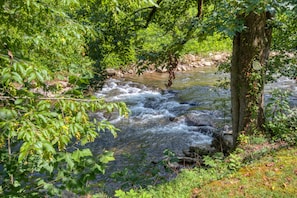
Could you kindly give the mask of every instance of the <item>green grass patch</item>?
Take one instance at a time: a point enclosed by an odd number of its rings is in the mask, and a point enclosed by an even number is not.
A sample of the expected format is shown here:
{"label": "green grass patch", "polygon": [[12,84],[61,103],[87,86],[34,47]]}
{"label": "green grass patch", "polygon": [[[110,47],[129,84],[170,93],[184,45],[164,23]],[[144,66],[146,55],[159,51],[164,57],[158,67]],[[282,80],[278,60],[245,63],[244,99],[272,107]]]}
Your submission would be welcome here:
{"label": "green grass patch", "polygon": [[206,161],[210,168],[206,169],[198,168],[190,170],[183,170],[178,176],[178,177],[170,182],[157,186],[139,190],[131,190],[128,192],[124,192],[120,190],[115,193],[117,197],[127,198],[140,197],[147,198],[151,197],[166,198],[213,197],[297,197],[297,169],[296,165],[297,161],[297,147],[278,150],[280,151],[268,151],[265,156],[257,160],[250,161],[239,169],[233,169],[232,163],[235,164],[239,162],[241,154],[245,154],[244,150],[240,149],[240,152],[236,152],[224,160],[217,158],[207,158]]}
{"label": "green grass patch", "polygon": [[296,165],[297,161],[297,148],[289,148],[268,155],[256,162],[247,166],[243,167],[237,172],[221,180],[214,181],[200,188],[195,188],[193,191],[197,197],[241,197],[297,197],[297,169]]}

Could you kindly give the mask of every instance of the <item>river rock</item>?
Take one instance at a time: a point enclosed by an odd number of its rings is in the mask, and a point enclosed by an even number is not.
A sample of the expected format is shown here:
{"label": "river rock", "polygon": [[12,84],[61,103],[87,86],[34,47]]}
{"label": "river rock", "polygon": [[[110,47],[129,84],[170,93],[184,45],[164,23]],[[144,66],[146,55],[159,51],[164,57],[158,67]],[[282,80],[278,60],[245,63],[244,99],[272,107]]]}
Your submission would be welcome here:
{"label": "river rock", "polygon": [[198,126],[197,131],[198,132],[202,133],[203,134],[212,136],[213,134],[217,129],[211,126]]}
{"label": "river rock", "polygon": [[211,145],[206,144],[204,145],[190,146],[188,150],[183,150],[183,154],[187,157],[193,158],[197,158],[198,156],[198,158],[205,155],[209,155],[214,153],[216,151],[215,148],[211,147]]}
{"label": "river rock", "polygon": [[223,59],[225,58],[221,55],[223,54],[217,54],[213,56],[213,60],[218,61],[222,60]]}
{"label": "river rock", "polygon": [[211,116],[210,116],[206,114],[189,113],[185,115],[185,120],[188,125],[193,126],[209,126],[214,127],[214,124],[213,124]]}
{"label": "river rock", "polygon": [[186,65],[180,65],[177,67],[177,71],[187,71],[188,69]]}
{"label": "river rock", "polygon": [[230,152],[233,148],[234,144],[233,140],[233,136],[232,131],[228,130],[229,131],[224,131],[226,130],[226,126],[225,128],[224,126],[225,130],[217,131],[213,133],[213,136],[212,145],[218,152],[222,152],[226,154]]}
{"label": "river rock", "polygon": [[106,69],[106,71],[109,77],[110,76],[111,77],[116,75],[117,71],[115,69],[111,69],[110,68]]}

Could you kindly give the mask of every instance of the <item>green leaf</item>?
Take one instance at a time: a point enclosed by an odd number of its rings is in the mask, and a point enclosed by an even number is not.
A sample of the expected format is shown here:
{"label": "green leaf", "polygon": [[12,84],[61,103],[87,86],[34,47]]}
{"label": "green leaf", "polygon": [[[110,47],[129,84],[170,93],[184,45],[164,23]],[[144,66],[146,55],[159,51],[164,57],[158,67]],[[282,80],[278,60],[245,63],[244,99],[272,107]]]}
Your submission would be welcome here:
{"label": "green leaf", "polygon": [[104,173],[105,171],[105,170],[104,166],[97,164],[96,163],[93,167],[93,170],[97,170],[96,169],[101,172]]}
{"label": "green leaf", "polygon": [[46,151],[52,154],[55,154],[56,152],[52,144],[48,142],[43,142],[43,149],[44,147]]}
{"label": "green leaf", "polygon": [[38,80],[42,83],[44,83],[44,79],[42,75],[38,72],[35,73]]}
{"label": "green leaf", "polygon": [[36,75],[33,71],[32,74],[31,72],[27,80],[28,82],[32,82],[31,81],[36,79]]}
{"label": "green leaf", "polygon": [[18,158],[19,163],[20,162],[27,157],[27,155],[30,150],[31,144],[27,142],[23,143],[20,149],[20,154]]}
{"label": "green leaf", "polygon": [[93,155],[90,149],[83,149],[81,152],[81,157],[92,156]]}
{"label": "green leaf", "polygon": [[89,141],[87,137],[86,136],[81,139],[81,144],[82,146],[86,145]]}
{"label": "green leaf", "polygon": [[110,151],[104,151],[104,152],[100,157],[99,161],[103,163],[107,163],[116,159],[114,157],[113,155],[114,153]]}
{"label": "green leaf", "polygon": [[54,166],[49,164],[50,163],[44,162],[42,166],[42,168],[43,168],[50,173],[52,173],[54,169]]}
{"label": "green leaf", "polygon": [[38,118],[41,119],[44,124],[48,123],[47,122],[47,118],[45,118],[41,113],[40,115],[39,113]]}
{"label": "green leaf", "polygon": [[21,84],[23,84],[23,78],[16,72],[12,72],[12,78],[17,82]]}
{"label": "green leaf", "polygon": [[15,105],[19,105],[19,104],[23,103],[24,99],[20,99],[20,98],[16,100],[15,101]]}
{"label": "green leaf", "polygon": [[81,122],[82,118],[82,113],[80,112],[78,112],[76,116],[76,120],[77,122]]}
{"label": "green leaf", "polygon": [[1,108],[0,111],[0,120],[8,120],[15,119],[17,116],[17,112],[14,110],[3,108]]}
{"label": "green leaf", "polygon": [[80,160],[80,158],[85,157],[92,156],[92,153],[90,149],[85,149],[81,150],[77,150],[72,153],[72,157],[74,161],[79,162]]}
{"label": "green leaf", "polygon": [[72,157],[70,153],[66,153],[65,156],[65,160],[67,163],[69,168],[72,170],[75,164],[74,163],[72,159]]}
{"label": "green leaf", "polygon": [[114,108],[113,104],[108,104],[107,107],[106,107],[108,112],[111,113],[112,112]]}
{"label": "green leaf", "polygon": [[23,66],[24,65],[18,64],[19,73],[24,77],[26,76],[26,72]]}
{"label": "green leaf", "polygon": [[13,76],[9,73],[5,73],[1,76],[1,80],[3,83],[7,83],[10,82],[10,81],[12,77]]}

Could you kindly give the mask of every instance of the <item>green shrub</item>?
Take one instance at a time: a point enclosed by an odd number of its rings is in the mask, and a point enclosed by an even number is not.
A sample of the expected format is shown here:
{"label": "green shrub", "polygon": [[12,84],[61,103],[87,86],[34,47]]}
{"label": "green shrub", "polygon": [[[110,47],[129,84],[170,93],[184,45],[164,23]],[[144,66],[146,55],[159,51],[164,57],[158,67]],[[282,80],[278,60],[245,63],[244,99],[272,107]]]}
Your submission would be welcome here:
{"label": "green shrub", "polygon": [[295,108],[290,108],[288,99],[289,93],[288,91],[274,90],[272,93],[272,98],[271,98],[269,103],[267,104],[266,113],[267,122],[265,123],[265,127],[271,135],[273,140],[281,140],[285,141],[290,144],[294,144],[293,145],[297,143],[297,109]]}

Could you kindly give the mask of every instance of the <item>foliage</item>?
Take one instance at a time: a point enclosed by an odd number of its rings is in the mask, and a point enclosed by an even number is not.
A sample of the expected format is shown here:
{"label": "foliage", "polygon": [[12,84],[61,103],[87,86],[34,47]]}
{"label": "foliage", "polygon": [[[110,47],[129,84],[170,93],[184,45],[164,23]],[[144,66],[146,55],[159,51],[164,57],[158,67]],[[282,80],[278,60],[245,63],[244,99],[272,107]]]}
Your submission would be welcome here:
{"label": "foliage", "polygon": [[184,46],[183,50],[181,51],[181,55],[188,54],[204,54],[212,52],[230,52],[231,50],[231,45],[232,47],[231,40],[228,38],[226,38],[220,34],[217,34],[217,33],[212,36],[208,36],[205,40],[201,41],[194,39],[189,40]]}
{"label": "foliage", "polygon": [[[86,49],[86,43],[85,36],[91,36],[91,30],[74,20],[70,16],[71,11],[76,9],[81,5],[76,1],[70,1],[56,2],[44,0],[40,1],[20,1],[1,1],[0,17],[2,22],[0,26],[0,40],[3,45],[0,49],[0,87],[1,91],[0,100],[0,154],[0,194],[5,196],[14,197],[21,194],[25,197],[38,197],[46,195],[59,195],[63,190],[72,191],[79,194],[86,194],[90,188],[90,183],[98,173],[103,174],[108,161],[114,160],[113,153],[109,151],[103,151],[99,156],[94,156],[91,150],[87,148],[86,144],[95,140],[102,131],[108,130],[116,136],[117,129],[106,121],[89,120],[88,112],[93,111],[102,111],[108,113],[118,110],[120,116],[127,116],[128,110],[124,103],[106,103],[103,99],[89,98],[84,100],[83,86],[87,87],[88,79],[92,76],[90,68],[92,61],[85,55]],[[55,72],[59,72],[63,75],[72,73],[72,77],[62,79],[68,83],[67,87],[63,87],[71,90],[68,95],[63,90]]]}
{"label": "foliage", "polygon": [[296,130],[297,122],[297,112],[296,108],[290,108],[288,99],[289,93],[288,91],[274,90],[272,93],[272,97],[267,105],[266,112],[267,117],[267,121],[265,125],[266,130],[270,133],[274,141],[275,140],[283,140],[290,144],[296,145],[297,141],[297,128]]}
{"label": "foliage", "polygon": [[129,192],[125,192],[121,190],[117,190],[115,193],[115,197],[126,198],[152,198],[152,195],[148,194],[150,193],[144,192],[140,195],[135,190],[131,189]]}
{"label": "foliage", "polygon": [[48,67],[52,72],[63,71],[67,71],[75,73],[88,74],[91,61],[89,58],[84,56],[86,49],[84,36],[93,34],[88,27],[82,25],[71,18],[66,13],[72,9],[76,9],[79,5],[76,3],[69,3],[74,1],[66,1],[70,4],[65,4],[61,2],[57,4],[52,1],[42,0],[44,1],[25,1],[17,0],[15,1],[3,1],[1,8],[0,15],[2,23],[0,27],[1,35],[1,55],[6,54],[6,49],[3,49],[4,47],[10,50],[16,60],[26,60],[33,61],[39,67]]}
{"label": "foliage", "polygon": [[[94,24],[97,34],[96,38],[89,40],[89,49],[88,53],[92,59],[96,60],[96,68],[112,67],[116,68],[120,68],[132,63],[144,63],[139,65],[140,74],[146,68],[148,61],[168,67],[170,67],[170,56],[179,57],[187,53],[204,53],[216,50],[230,50],[231,46],[230,40],[226,39],[224,35],[216,34],[213,36],[214,31],[205,24],[210,22],[203,18],[197,18],[197,1],[173,1],[163,0],[154,2],[150,1],[115,1],[108,3],[104,1],[96,0],[87,4],[77,13],[76,18],[80,21],[82,17],[85,24]],[[204,11],[204,15],[207,18],[213,9],[213,4],[209,2],[205,2]],[[207,42],[203,42],[206,38]]]}
{"label": "foliage", "polygon": [[290,49],[289,49],[285,51],[277,51],[277,52],[269,61],[269,62],[266,73],[267,81],[272,82],[276,81],[279,78],[283,76],[288,77],[292,79],[296,79],[297,65],[296,51],[290,51]]}
{"label": "foliage", "polygon": [[273,34],[274,39],[273,40],[272,45],[272,49],[275,50],[290,51],[294,49],[296,50],[297,44],[297,33],[296,35],[297,26],[295,22],[297,18],[296,13],[297,9],[296,4],[295,6],[293,1],[292,3],[288,4],[285,8],[281,9],[281,11],[277,16],[277,23],[275,23],[275,28]]}
{"label": "foliage", "polygon": [[285,1],[282,6],[278,7],[280,8],[278,13],[276,16],[276,21],[273,25],[274,29],[271,49],[277,52],[270,58],[267,70],[267,81],[274,81],[281,76],[286,76],[292,78],[296,78],[297,64],[296,54],[297,40],[297,26],[295,22],[296,20],[296,12],[297,10],[296,1]]}

